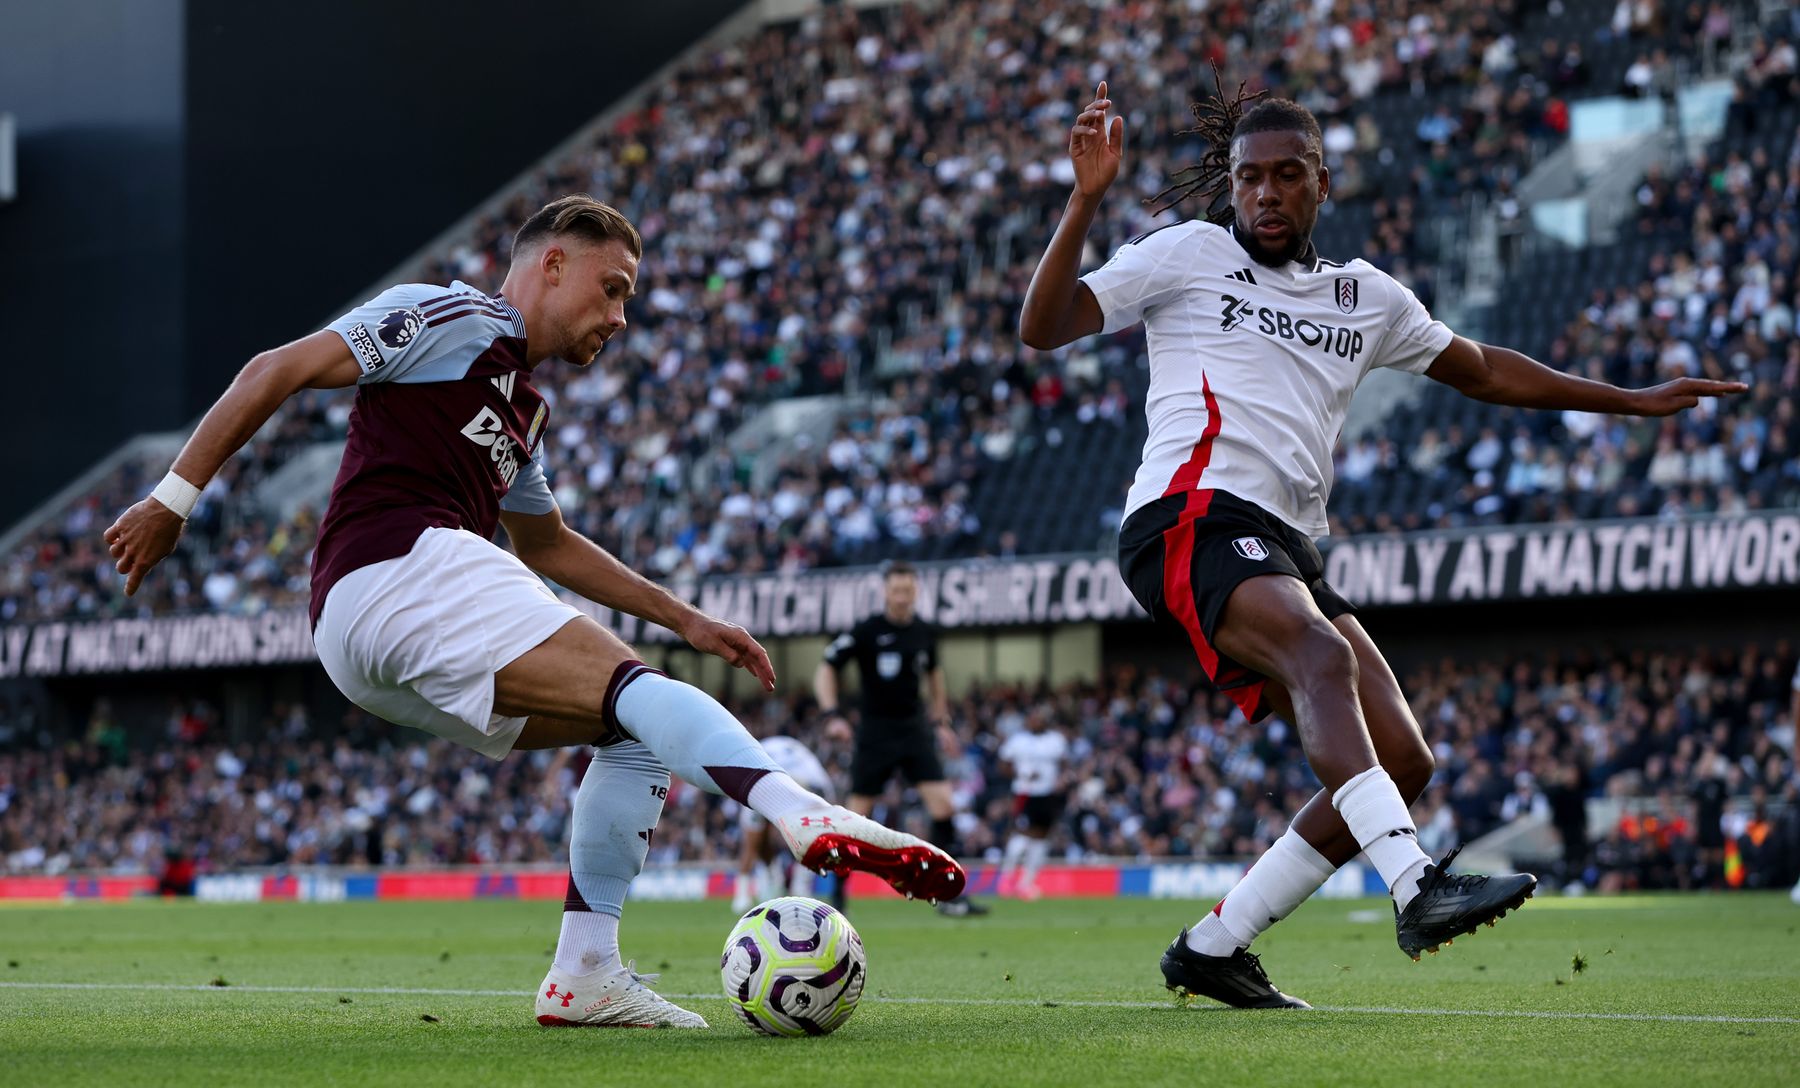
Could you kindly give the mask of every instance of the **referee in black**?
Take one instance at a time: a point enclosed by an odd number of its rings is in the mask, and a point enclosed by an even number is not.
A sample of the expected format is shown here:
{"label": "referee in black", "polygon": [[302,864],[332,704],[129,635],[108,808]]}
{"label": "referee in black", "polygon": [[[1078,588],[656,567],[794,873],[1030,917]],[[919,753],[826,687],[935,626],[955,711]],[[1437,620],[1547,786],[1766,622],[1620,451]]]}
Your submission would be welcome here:
{"label": "referee in black", "polygon": [[[914,615],[919,583],[915,568],[901,560],[883,565],[885,610],[862,621],[830,642],[814,679],[815,694],[829,736],[838,740],[854,738],[848,808],[867,816],[896,770],[916,787],[932,820],[929,838],[954,855],[954,804],[933,730],[941,734],[947,747],[956,743],[950,730],[946,684],[939,660],[936,628]],[[854,730],[840,710],[838,671],[848,663],[857,664],[861,685],[860,726]],[[964,897],[938,903],[940,913],[955,916],[988,913],[986,908]],[[921,697],[921,686],[928,690],[929,707]],[[839,882],[838,903],[842,906],[843,881]]]}

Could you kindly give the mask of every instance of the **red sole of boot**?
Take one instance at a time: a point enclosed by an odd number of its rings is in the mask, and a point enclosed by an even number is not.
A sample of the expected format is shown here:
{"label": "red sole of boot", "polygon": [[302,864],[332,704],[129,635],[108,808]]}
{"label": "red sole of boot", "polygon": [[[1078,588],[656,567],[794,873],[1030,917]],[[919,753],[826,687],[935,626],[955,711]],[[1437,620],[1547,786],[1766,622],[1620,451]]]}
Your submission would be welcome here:
{"label": "red sole of boot", "polygon": [[963,893],[967,875],[958,863],[931,849],[916,846],[890,850],[841,836],[826,834],[817,838],[802,860],[803,865],[818,872],[831,871],[841,875],[850,871],[866,871],[882,878],[901,894],[916,898],[938,901],[954,899]]}
{"label": "red sole of boot", "polygon": [[536,1020],[541,1026],[552,1027],[583,1028],[629,1028],[648,1029],[657,1026],[652,1024],[595,1024],[569,1020],[551,1015],[539,1015]]}

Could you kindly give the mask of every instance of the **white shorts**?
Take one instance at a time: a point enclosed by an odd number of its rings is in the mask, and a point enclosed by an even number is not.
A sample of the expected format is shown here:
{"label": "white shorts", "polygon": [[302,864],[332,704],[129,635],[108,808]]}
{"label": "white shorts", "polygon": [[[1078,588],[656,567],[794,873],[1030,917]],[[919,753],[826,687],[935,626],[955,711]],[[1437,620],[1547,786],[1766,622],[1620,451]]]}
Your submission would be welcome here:
{"label": "white shorts", "polygon": [[409,554],[353,570],[329,590],[314,634],[318,655],[332,681],[352,702],[385,720],[438,735],[497,760],[511,751],[527,719],[494,715],[494,674],[582,614],[556,598],[542,581],[512,554],[468,531],[430,527],[421,534]]}

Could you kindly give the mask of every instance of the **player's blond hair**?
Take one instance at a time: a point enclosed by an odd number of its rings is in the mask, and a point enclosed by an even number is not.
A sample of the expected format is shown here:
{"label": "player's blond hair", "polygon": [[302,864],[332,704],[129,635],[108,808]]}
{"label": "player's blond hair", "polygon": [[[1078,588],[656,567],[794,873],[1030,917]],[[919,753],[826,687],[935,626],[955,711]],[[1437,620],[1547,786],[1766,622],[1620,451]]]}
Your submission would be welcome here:
{"label": "player's blond hair", "polygon": [[552,201],[528,218],[515,235],[513,253],[524,252],[541,241],[560,236],[573,236],[597,243],[616,241],[623,243],[635,258],[642,258],[642,240],[638,231],[625,215],[612,206],[585,193],[568,195]]}

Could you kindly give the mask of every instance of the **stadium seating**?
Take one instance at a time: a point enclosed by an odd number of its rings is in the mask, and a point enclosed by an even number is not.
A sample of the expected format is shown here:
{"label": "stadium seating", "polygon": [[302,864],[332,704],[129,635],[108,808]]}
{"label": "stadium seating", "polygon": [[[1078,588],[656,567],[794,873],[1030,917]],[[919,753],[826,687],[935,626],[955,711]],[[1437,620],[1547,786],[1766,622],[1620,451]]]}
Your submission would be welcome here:
{"label": "stadium seating", "polygon": [[[1785,30],[1757,39],[1748,2],[1632,27],[1633,4],[1391,4],[1338,25],[1322,6],[1222,5],[1157,21],[1148,6],[1126,10],[1133,34],[1087,3],[1059,0],[1030,8],[954,3],[929,20],[916,9],[829,10],[801,24],[768,28],[689,65],[592,146],[545,167],[510,206],[431,258],[421,277],[497,288],[513,226],[546,196],[583,188],[618,200],[646,232],[646,276],[626,340],[589,373],[546,367],[553,484],[570,522],[653,575],[805,568],[911,557],[1104,550],[1144,437],[1142,336],[1127,333],[1044,354],[1017,348],[1012,325],[1035,257],[1066,194],[1059,147],[1072,108],[1103,74],[1132,118],[1134,167],[1096,229],[1093,256],[1156,222],[1139,202],[1195,150],[1179,136],[1205,58],[1311,105],[1326,123],[1340,189],[1317,233],[1327,257],[1363,256],[1433,298],[1444,261],[1437,226],[1471,195],[1510,185],[1561,138],[1570,97],[1617,93],[1640,56],[1726,51],[1739,85],[1724,133],[1700,162],[1645,179],[1638,220],[1617,243],[1577,251],[1535,246],[1506,277],[1488,324],[1502,340],[1576,372],[1639,385],[1686,372],[1744,376],[1755,388],[1742,400],[1668,421],[1625,421],[1496,410],[1435,386],[1339,450],[1334,533],[1800,505],[1800,343],[1793,331],[1800,209],[1799,98]],[[246,746],[212,735],[205,707],[176,704],[158,751],[97,709],[80,746],[0,736],[0,871],[146,870],[169,845],[196,850],[207,866],[558,861],[574,767],[542,754],[497,765],[356,716],[337,728],[278,711],[267,739]],[[1571,856],[1569,877],[1637,886],[1715,882],[1712,826],[1689,815],[1709,776],[1722,774],[1732,794],[1767,800],[1789,835],[1798,803],[1787,697],[1793,651],[1441,666],[1402,678],[1439,757],[1439,777],[1419,808],[1421,836],[1436,850],[1526,811],[1572,812],[1570,794],[1645,796],[1664,830],[1647,836],[1639,813],[1600,833],[1593,857]],[[1248,854],[1266,845],[1313,784],[1289,732],[1254,730],[1189,679],[1125,674],[1092,689],[975,691],[960,709],[966,752],[954,773],[977,813],[960,831],[971,853],[996,850],[1009,823],[992,753],[1028,705],[1047,704],[1077,744],[1079,787],[1056,844],[1068,857]],[[163,471],[167,457],[131,461],[41,522],[0,560],[0,623],[208,610],[252,613],[304,603],[317,509],[263,503],[278,468],[344,434],[347,396],[299,396],[209,485],[178,553],[127,602],[98,538],[104,525]],[[735,824],[722,804],[678,788],[657,839],[657,860],[721,860],[734,850]],[[770,453],[727,441],[774,399],[823,393],[831,421],[812,444]],[[776,65],[809,72],[823,96],[801,109],[748,77]],[[797,708],[777,702],[738,708],[773,729],[789,729]],[[1793,855],[1776,854],[1758,879],[1793,879]],[[840,772],[846,753],[808,735]]]}
{"label": "stadium seating", "polygon": [[[1538,61],[1551,37],[1601,34],[1608,14],[1591,3],[1554,13],[1536,4],[1393,4],[1341,17],[1315,5],[1248,10],[1232,4],[1165,17],[1134,8],[1123,21],[1069,0],[1039,10],[957,3],[928,18],[914,7],[826,12],[797,25],[773,27],[692,63],[591,147],[545,167],[526,192],[433,260],[423,275],[497,287],[511,230],[544,196],[584,188],[618,199],[642,224],[648,241],[645,292],[623,350],[607,355],[604,375],[547,374],[557,432],[549,446],[555,485],[573,522],[627,559],[658,574],[830,565],[890,554],[943,555],[1016,543],[1026,550],[1092,546],[1094,524],[1122,479],[1119,470],[1097,473],[1092,510],[1071,503],[1064,519],[1013,525],[1005,503],[1030,485],[997,486],[982,478],[1017,450],[1055,448],[1034,421],[1106,396],[1111,378],[1136,397],[1134,359],[1119,356],[1102,375],[1070,370],[1064,358],[1021,356],[1011,330],[1028,271],[1066,191],[1059,152],[1071,109],[1103,74],[1134,121],[1135,172],[1112,201],[1095,242],[1111,246],[1154,221],[1138,203],[1195,150],[1180,136],[1191,100],[1208,87],[1204,59],[1312,105],[1328,123],[1343,201],[1319,235],[1328,253],[1369,256],[1431,297],[1433,233],[1422,222],[1466,187],[1485,190],[1515,176],[1559,129],[1558,86]],[[309,508],[283,526],[248,500],[262,473],[233,470],[212,489],[214,518],[195,523],[174,564],[130,603],[81,537],[141,490],[162,465],[131,465],[43,525],[8,559],[0,620],[215,608],[251,612],[301,598],[300,566],[318,514]],[[851,410],[845,422],[854,434],[890,424],[911,432],[911,448],[848,473],[759,474],[716,442],[759,403],[776,396],[840,390],[853,380],[886,393],[902,414]],[[273,423],[263,454],[275,462],[343,427],[342,397],[308,398]],[[825,97],[803,112],[777,93],[743,94],[770,65],[812,72]],[[840,533],[822,504],[855,489],[878,526],[873,539]],[[1419,132],[1441,104],[1456,116],[1439,152]],[[989,97],[955,94],[1002,71]],[[847,107],[850,91],[884,111]]]}
{"label": "stadium seating", "polygon": [[[170,847],[196,857],[203,872],[254,866],[544,863],[564,860],[567,809],[584,757],[534,752],[498,763],[355,714],[343,723],[310,723],[299,709],[274,708],[263,740],[235,745],[217,736],[208,707],[174,702],[164,737],[129,737],[100,703],[79,746],[0,745],[0,873],[154,872]],[[1540,814],[1596,848],[1569,852],[1565,878],[1619,886],[1719,885],[1719,848],[1760,811],[1778,831],[1755,855],[1751,886],[1778,887],[1800,873],[1800,796],[1788,706],[1795,648],[1775,648],[1438,663],[1402,677],[1438,762],[1437,776],[1416,810],[1422,842],[1435,854],[1521,815]],[[1192,680],[1124,669],[1097,685],[1056,690],[998,687],[970,692],[955,708],[964,751],[949,770],[969,809],[958,831],[967,855],[994,857],[1012,824],[1010,787],[997,768],[998,745],[1032,712],[1048,713],[1073,744],[1072,796],[1052,840],[1057,855],[1071,859],[1254,855],[1286,827],[1286,818],[1317,788],[1288,726],[1249,726],[1227,700]],[[728,803],[677,783],[656,836],[653,860],[726,862],[735,857],[738,824]],[[775,700],[736,707],[758,730],[793,734],[813,746],[845,789],[849,751],[819,735],[795,705]],[[1611,826],[1587,827],[1583,797],[1649,797]],[[1705,799],[1746,798],[1742,806],[1695,808]],[[1641,835],[1646,816],[1661,817],[1663,834]],[[896,784],[881,803],[899,806]]]}

